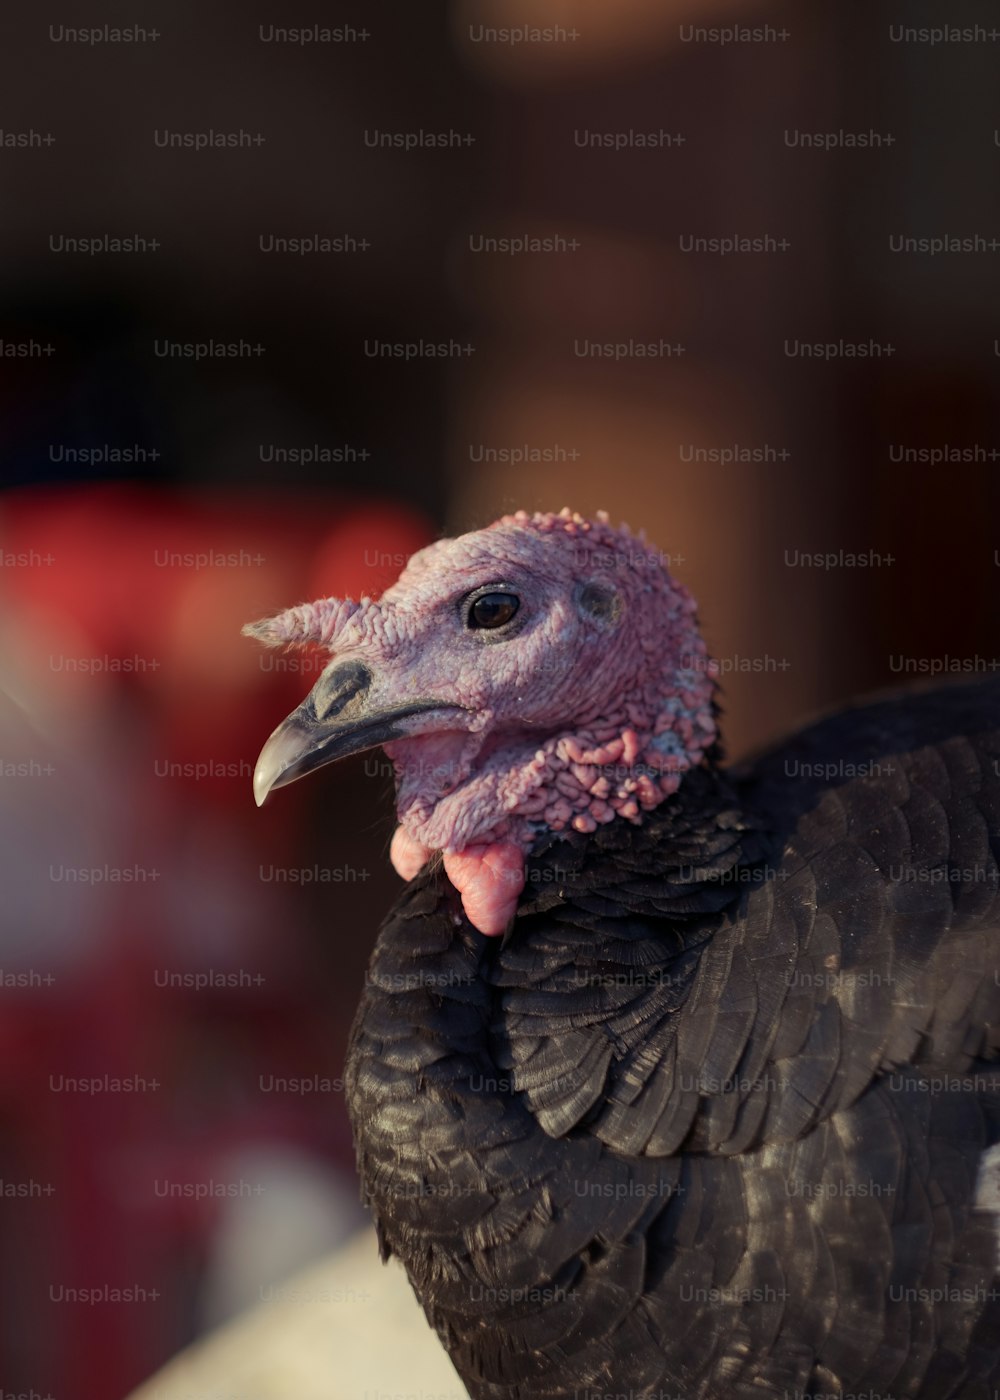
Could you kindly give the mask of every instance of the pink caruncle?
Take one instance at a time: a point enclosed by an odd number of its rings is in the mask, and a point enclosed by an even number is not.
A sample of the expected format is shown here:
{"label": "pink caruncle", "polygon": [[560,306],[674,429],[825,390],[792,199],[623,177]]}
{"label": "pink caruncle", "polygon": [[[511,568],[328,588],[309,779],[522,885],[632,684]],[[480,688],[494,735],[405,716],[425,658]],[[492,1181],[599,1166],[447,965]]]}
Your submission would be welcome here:
{"label": "pink caruncle", "polygon": [[[378,601],[323,599],[246,629],[270,645],[319,643],[338,660],[357,659],[372,671],[372,697],[382,706],[432,700],[440,705],[384,747],[396,767],[398,826],[390,856],[401,877],[411,879],[434,852],[442,851],[446,873],[460,893],[467,918],[483,933],[496,935],[508,926],[525,881],[525,857],[544,831],[590,831],[619,817],[634,823],[677,791],[685,772],[704,761],[716,738],[715,671],[700,634],[692,595],[671,577],[660,554],[625,528],[614,529],[603,512],[591,521],[565,510],[557,514],[513,514],[482,530],[438,542],[414,555],[399,579]],[[468,625],[468,598],[484,589],[517,597],[517,613],[507,626],[490,632]]]}

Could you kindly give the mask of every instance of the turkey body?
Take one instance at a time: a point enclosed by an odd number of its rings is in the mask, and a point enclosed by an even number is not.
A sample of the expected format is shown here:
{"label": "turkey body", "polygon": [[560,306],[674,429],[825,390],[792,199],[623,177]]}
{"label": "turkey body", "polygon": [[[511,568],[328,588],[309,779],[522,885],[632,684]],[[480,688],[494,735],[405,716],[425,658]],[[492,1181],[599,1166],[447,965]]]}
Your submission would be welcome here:
{"label": "turkey body", "polygon": [[820,722],[741,771],[703,766],[639,826],[618,819],[590,834],[541,837],[511,931],[502,941],[472,929],[440,866],[425,866],[386,921],[373,954],[348,1051],[347,1092],[364,1191],[385,1254],[396,1254],[474,1400],[652,1400],[852,1394],[993,1400],[1000,1380],[1000,1309],[996,1217],[975,1204],[982,1157],[1000,1135],[1000,681],[883,699]]}

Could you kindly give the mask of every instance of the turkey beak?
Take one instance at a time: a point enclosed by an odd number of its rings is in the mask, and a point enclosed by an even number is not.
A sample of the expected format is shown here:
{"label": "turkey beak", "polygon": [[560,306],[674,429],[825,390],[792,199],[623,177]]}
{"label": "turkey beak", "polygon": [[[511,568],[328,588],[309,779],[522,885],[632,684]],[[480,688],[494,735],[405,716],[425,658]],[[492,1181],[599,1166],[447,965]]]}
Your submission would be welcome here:
{"label": "turkey beak", "polygon": [[254,797],[260,807],[271,790],[285,785],[311,771],[346,756],[405,736],[413,730],[403,723],[408,717],[441,708],[440,702],[428,701],[388,707],[371,702],[370,693],[373,678],[370,669],[359,661],[332,662],[301,705],[277,727],[266,742],[258,758],[253,779]]}

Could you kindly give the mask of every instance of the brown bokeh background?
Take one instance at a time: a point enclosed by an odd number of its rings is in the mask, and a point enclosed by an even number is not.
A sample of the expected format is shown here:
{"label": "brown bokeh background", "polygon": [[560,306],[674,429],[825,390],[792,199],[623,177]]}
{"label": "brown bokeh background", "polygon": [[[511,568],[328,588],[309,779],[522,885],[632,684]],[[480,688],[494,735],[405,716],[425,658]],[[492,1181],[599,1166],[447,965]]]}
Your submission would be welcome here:
{"label": "brown bokeh background", "polygon": [[[724,661],[727,744],[737,757],[823,707],[900,680],[900,664],[988,666],[1000,653],[996,253],[897,254],[892,236],[1000,234],[995,44],[893,39],[894,17],[862,4],[758,10],[743,3],[376,3],[286,18],[256,0],[142,19],[115,3],[95,18],[11,14],[0,59],[3,131],[52,133],[49,146],[1,145],[0,340],[54,349],[0,358],[0,580],[3,935],[0,998],[0,1341],[3,1385],[58,1400],[107,1400],[358,1225],[349,1130],[337,1087],[295,1094],[264,1089],[273,1076],[336,1079],[376,923],[399,887],[386,862],[393,799],[385,762],[361,756],[254,811],[249,777],[261,741],[310,684],[308,673],[267,663],[238,635],[241,622],[309,596],[379,589],[420,544],[517,508],[604,510],[648,532],[697,596],[712,651]],[[81,256],[51,251],[50,237],[135,234],[159,240],[155,254]],[[295,257],[260,252],[260,237],[316,234],[368,241],[359,252]],[[143,44],[72,44],[51,35],[78,23],[155,25],[160,37]],[[470,237],[523,235],[575,239],[575,251],[513,255],[471,252]],[[162,149],[155,132],[261,132],[264,142],[239,149]],[[682,252],[686,238],[767,235],[791,245],[782,252],[727,255]],[[473,354],[404,361],[366,355],[366,341],[457,341]],[[163,341],[259,343],[264,353],[195,362],[156,354]],[[372,149],[364,133],[457,131],[472,142],[438,149]],[[259,25],[353,25],[341,43],[265,44]],[[682,344],[679,356],[609,360],[576,354],[579,341]],[[578,146],[576,132],[666,132],[684,143],[612,151]],[[803,150],[786,133],[889,133],[888,147]],[[878,358],[791,358],[786,341],[892,345]],[[563,26],[567,36],[524,43],[481,42],[478,26]],[[691,37],[690,26],[771,26],[775,38],[725,44]],[[879,567],[792,567],[799,553],[877,552]],[[68,462],[66,449],[139,445],[143,461]],[[67,1092],[65,1077],[155,1080],[142,1091]],[[332,448],[334,461],[276,461],[274,448]],[[699,461],[696,454],[737,444],[770,460]],[[340,871],[322,883],[267,879],[270,869]],[[896,460],[949,447],[973,460]],[[992,25],[984,4],[953,23]],[[134,1287],[143,1297],[104,1300],[100,1291]],[[104,871],[100,884],[83,884],[65,871]],[[511,461],[525,445],[556,460]],[[905,24],[935,23],[914,3]],[[202,552],[237,562],[184,562]]]}

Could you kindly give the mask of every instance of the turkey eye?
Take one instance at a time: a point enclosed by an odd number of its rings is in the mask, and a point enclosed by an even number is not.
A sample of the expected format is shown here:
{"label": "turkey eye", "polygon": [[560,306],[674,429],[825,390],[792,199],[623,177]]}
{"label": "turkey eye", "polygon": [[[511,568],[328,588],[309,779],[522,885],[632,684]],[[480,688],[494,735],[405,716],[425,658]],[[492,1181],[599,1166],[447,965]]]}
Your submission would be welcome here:
{"label": "turkey eye", "polygon": [[519,599],[516,595],[500,592],[491,592],[479,596],[471,604],[468,614],[468,624],[470,628],[495,629],[503,626],[515,616],[519,607]]}

